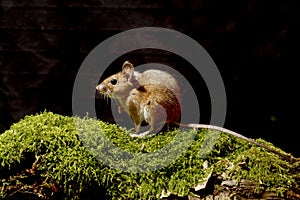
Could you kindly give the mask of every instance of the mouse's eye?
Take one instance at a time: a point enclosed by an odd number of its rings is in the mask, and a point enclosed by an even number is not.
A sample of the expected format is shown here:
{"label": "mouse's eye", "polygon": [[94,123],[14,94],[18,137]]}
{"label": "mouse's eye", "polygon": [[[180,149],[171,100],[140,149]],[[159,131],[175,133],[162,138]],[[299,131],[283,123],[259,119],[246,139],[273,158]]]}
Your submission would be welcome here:
{"label": "mouse's eye", "polygon": [[110,81],[112,85],[115,85],[117,83],[117,79],[113,79]]}

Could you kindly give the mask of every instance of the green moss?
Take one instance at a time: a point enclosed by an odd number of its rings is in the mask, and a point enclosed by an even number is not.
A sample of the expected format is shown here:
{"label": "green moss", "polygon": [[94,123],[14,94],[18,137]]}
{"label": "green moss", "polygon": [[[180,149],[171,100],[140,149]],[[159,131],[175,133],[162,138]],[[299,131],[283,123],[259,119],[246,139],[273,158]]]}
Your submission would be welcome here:
{"label": "green moss", "polygon": [[[213,172],[213,176],[221,176],[226,180],[237,180],[248,179],[256,182],[258,187],[263,186],[266,190],[278,192],[278,195],[285,195],[286,191],[292,188],[299,188],[300,184],[299,180],[300,168],[299,162],[290,163],[273,154],[234,137],[214,131],[203,130],[196,132],[192,130],[180,131],[176,130],[158,134],[154,137],[143,139],[136,139],[128,136],[129,131],[116,125],[108,124],[95,119],[63,116],[49,112],[44,112],[40,114],[28,116],[11,126],[9,130],[0,135],[0,198],[8,197],[17,191],[31,192],[43,199],[82,199],[87,192],[96,196],[111,199],[157,199],[168,192],[180,196],[188,196],[194,187],[200,184]],[[147,171],[147,167],[137,165],[144,160],[149,166],[159,170],[150,171],[143,173],[143,168]],[[158,160],[156,156],[145,157],[150,154],[156,155],[157,151],[162,159]],[[274,148],[271,144],[259,139],[258,141]],[[99,152],[104,152],[105,156],[99,158]],[[169,153],[175,151],[179,154]],[[206,162],[208,167],[203,167]],[[127,172],[120,170],[125,168]],[[101,126],[101,133],[98,132]]]}

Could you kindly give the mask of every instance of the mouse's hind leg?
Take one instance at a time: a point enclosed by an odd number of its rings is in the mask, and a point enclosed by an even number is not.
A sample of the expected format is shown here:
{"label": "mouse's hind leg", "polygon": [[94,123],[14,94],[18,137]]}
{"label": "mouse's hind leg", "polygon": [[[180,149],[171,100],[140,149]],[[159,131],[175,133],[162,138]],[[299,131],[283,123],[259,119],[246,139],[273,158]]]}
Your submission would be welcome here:
{"label": "mouse's hind leg", "polygon": [[132,137],[148,137],[154,135],[159,131],[161,130],[167,118],[167,115],[165,110],[163,106],[160,105],[155,102],[152,105],[149,101],[149,103],[143,106],[143,117],[146,123],[147,122],[148,123],[150,127],[149,130],[146,131],[138,134],[131,134]]}
{"label": "mouse's hind leg", "polygon": [[162,127],[157,127],[152,124],[151,123],[149,130],[146,131],[141,133],[131,134],[129,135],[132,137],[137,137],[141,138],[148,137],[155,135],[161,128]]}
{"label": "mouse's hind leg", "polygon": [[148,130],[144,132],[140,133],[141,125],[137,125],[136,123],[135,127],[136,133],[134,134],[130,134],[131,137],[138,137],[142,138],[143,137],[152,135],[153,131],[154,131],[154,127],[151,125],[149,123],[148,127],[150,125],[150,126],[149,130]]}

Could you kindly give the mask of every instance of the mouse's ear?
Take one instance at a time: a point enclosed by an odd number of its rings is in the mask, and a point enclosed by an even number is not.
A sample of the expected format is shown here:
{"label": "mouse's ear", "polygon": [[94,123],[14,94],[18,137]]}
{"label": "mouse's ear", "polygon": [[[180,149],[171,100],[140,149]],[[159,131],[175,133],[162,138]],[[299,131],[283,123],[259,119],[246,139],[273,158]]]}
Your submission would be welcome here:
{"label": "mouse's ear", "polygon": [[132,64],[128,61],[125,61],[122,67],[122,73],[126,76],[129,81],[131,81],[132,77],[133,79],[134,68]]}

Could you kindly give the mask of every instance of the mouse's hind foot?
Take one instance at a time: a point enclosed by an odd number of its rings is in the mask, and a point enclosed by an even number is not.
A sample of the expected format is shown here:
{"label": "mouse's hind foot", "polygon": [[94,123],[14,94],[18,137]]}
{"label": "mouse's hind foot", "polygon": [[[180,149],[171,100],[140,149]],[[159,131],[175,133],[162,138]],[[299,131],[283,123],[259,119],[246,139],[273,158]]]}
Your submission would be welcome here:
{"label": "mouse's hind foot", "polygon": [[150,130],[140,133],[130,134],[131,137],[142,138],[150,137],[156,134],[157,133],[152,131],[154,130]]}

